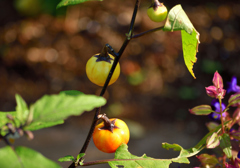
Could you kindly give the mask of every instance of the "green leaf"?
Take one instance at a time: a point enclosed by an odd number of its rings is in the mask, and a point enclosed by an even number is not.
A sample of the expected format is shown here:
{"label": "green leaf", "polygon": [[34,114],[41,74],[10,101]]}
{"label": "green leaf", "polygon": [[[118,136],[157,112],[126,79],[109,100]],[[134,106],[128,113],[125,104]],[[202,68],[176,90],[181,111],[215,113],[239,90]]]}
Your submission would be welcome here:
{"label": "green leaf", "polygon": [[192,34],[194,27],[188,17],[185,12],[182,8],[180,4],[175,6],[169,11],[166,22],[163,29],[165,31],[172,31],[185,30],[188,34]]}
{"label": "green leaf", "polygon": [[178,157],[177,158],[173,158],[172,161],[180,163],[184,163],[188,164],[190,163],[188,159],[186,158],[189,157],[190,157],[196,153],[194,151],[194,154],[190,153],[192,152],[185,149],[183,149],[180,145],[176,144],[162,143],[162,147],[168,150],[172,148],[175,151],[180,151],[180,153]]}
{"label": "green leaf", "polygon": [[83,157],[84,155],[85,157],[85,153],[81,153],[77,155],[77,160]]}
{"label": "green leaf", "polygon": [[231,148],[232,150],[231,142],[230,138],[228,134],[224,133],[221,137],[220,135],[220,146],[223,150],[223,151],[230,160],[232,157],[232,153]]}
{"label": "green leaf", "polygon": [[34,150],[29,148],[23,147],[20,146],[15,148],[15,152],[10,146],[6,146],[6,147],[0,149],[0,167],[23,168],[21,167],[28,168],[32,167],[37,168],[44,168],[48,167],[55,168],[60,168],[61,166],[45,157],[41,154]]}
{"label": "green leaf", "polygon": [[22,166],[20,162],[18,157],[15,152],[10,146],[5,146],[7,147],[0,148],[0,167],[5,168],[9,167],[14,168],[22,168]]}
{"label": "green leaf", "polygon": [[70,155],[68,155],[64,157],[58,159],[58,161],[63,162],[70,161],[74,162],[75,160],[76,159],[72,156]]}
{"label": "green leaf", "polygon": [[[215,129],[207,134],[200,140],[198,144],[193,147],[189,149],[185,149],[179,145],[178,144],[174,144],[164,143],[162,145],[163,148],[168,149],[166,150],[172,149],[176,151],[180,151],[179,156],[175,158],[169,159],[157,159],[149,157],[147,157],[144,153],[144,155],[140,157],[133,155],[127,150],[127,146],[126,144],[122,144],[117,150],[115,154],[115,158],[116,160],[108,162],[109,165],[114,168],[121,167],[121,166],[135,168],[143,167],[146,168],[168,168],[169,166],[172,162],[189,164],[189,162],[188,158],[194,156],[202,150],[203,150],[206,145],[206,141],[208,137],[221,130],[221,125]],[[226,125],[228,122],[223,123]]]}
{"label": "green leaf", "polygon": [[112,168],[116,168],[120,166],[122,166],[132,168],[137,168],[141,167],[148,168],[168,168],[171,162],[172,162],[171,160],[163,159],[156,159],[149,157],[147,157],[144,153],[144,155],[140,157],[133,155],[130,153],[129,153],[127,148],[128,148],[126,144],[122,144],[117,150],[115,154],[115,159],[122,159],[124,160],[119,160],[108,162],[108,163]]}
{"label": "green leaf", "polygon": [[73,115],[79,115],[83,113],[85,111],[90,111],[95,108],[98,107],[103,106],[106,102],[106,100],[102,97],[97,96],[93,95],[86,95],[82,94],[76,95],[72,95],[60,93],[61,94],[55,95],[45,95],[34,104],[32,105],[30,109],[30,113],[32,114],[32,118],[30,122],[27,127],[23,128],[26,130],[27,128],[31,130],[35,130],[63,123],[63,120]]}
{"label": "green leaf", "polygon": [[60,121],[49,122],[51,121],[44,122],[38,121],[40,122],[35,121],[37,122],[32,122],[31,124],[24,127],[24,130],[28,130],[33,131],[45,128],[50,127],[61,124],[65,123],[64,122],[64,120],[58,120]]}
{"label": "green leaf", "polygon": [[59,8],[65,6],[74,5],[86,2],[87,1],[103,1],[101,0],[62,0],[57,6],[56,8]]}
{"label": "green leaf", "polygon": [[27,105],[25,101],[24,101],[20,95],[16,94],[15,96],[17,105],[16,107],[17,117],[21,123],[22,124],[24,124],[25,123],[29,113],[29,110]]}
{"label": "green leaf", "polygon": [[198,53],[198,44],[200,43],[199,40],[199,33],[194,29],[191,35],[187,33],[183,30],[181,31],[182,39],[182,43],[183,53],[185,64],[187,67],[189,71],[194,78],[196,78],[193,72],[193,68],[194,62],[195,64],[197,60],[196,55],[197,51]]}
{"label": "green leaf", "polygon": [[199,34],[195,29],[188,17],[182,8],[181,5],[176,5],[170,10],[165,24],[163,30],[166,31],[176,31],[181,30],[182,39],[182,43],[183,53],[185,64],[193,77],[196,78],[193,72],[193,64],[197,61],[196,54],[198,51],[198,44],[200,43],[199,38]]}
{"label": "green leaf", "polygon": [[68,90],[66,91],[61,91],[60,94],[64,94],[68,95],[77,96],[83,94],[85,94],[81,92],[76,90]]}

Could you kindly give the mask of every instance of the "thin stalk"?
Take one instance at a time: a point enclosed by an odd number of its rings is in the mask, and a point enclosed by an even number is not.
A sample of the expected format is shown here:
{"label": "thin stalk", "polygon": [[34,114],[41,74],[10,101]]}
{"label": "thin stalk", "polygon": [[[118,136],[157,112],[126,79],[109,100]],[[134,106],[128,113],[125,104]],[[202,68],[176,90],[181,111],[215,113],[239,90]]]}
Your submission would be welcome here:
{"label": "thin stalk", "polygon": [[224,134],[225,133],[224,126],[223,117],[222,104],[222,100],[219,98],[220,109],[221,119],[222,133]]}
{"label": "thin stalk", "polygon": [[137,38],[147,34],[161,30],[165,27],[163,26],[161,27],[157,27],[157,28],[146,31],[132,36],[132,38]]}
{"label": "thin stalk", "polygon": [[[132,37],[132,34],[134,26],[135,20],[139,5],[139,0],[136,0],[136,1],[133,13],[132,18],[129,29],[128,34],[123,44],[118,53],[116,53],[116,57],[115,58],[112,66],[110,70],[109,74],[107,78],[100,94],[100,96],[103,96],[108,86],[110,80],[118,62],[119,62],[119,60],[124,51]],[[94,130],[98,120],[98,116],[100,113],[100,109],[102,108],[97,108],[95,112],[95,113],[92,124],[87,137],[83,146],[80,152],[78,153],[85,153],[90,141]],[[74,162],[68,167],[71,168],[75,168],[75,162]],[[79,160],[78,165],[81,160],[80,158]]]}
{"label": "thin stalk", "polygon": [[138,159],[113,159],[99,160],[94,161],[90,162],[83,162],[81,166],[88,166],[100,164],[104,164],[112,161],[129,161],[144,160],[150,160],[148,159],[140,158]]}

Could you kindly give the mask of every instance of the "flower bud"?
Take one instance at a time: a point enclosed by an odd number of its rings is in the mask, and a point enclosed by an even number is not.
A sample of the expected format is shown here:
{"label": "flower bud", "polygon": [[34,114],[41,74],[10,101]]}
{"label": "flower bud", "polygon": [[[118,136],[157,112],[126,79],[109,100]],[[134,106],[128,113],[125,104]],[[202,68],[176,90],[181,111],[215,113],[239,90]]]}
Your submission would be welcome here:
{"label": "flower bud", "polygon": [[218,88],[223,88],[223,82],[222,78],[218,72],[217,71],[214,73],[213,82],[214,86],[216,86]]}
{"label": "flower bud", "polygon": [[236,93],[232,95],[231,95],[228,101],[229,105],[232,106],[239,106],[240,104],[240,93]]}
{"label": "flower bud", "polygon": [[226,91],[227,90],[223,89],[223,82],[222,78],[219,74],[218,72],[215,72],[213,79],[213,83],[214,85],[207,87],[206,86],[206,91],[208,95],[209,96],[217,99],[221,98],[219,99],[223,99],[226,93]]}
{"label": "flower bud", "polygon": [[210,105],[201,105],[197,106],[189,110],[190,112],[191,113],[197,115],[207,115],[211,113],[212,111],[213,113],[213,111]]}
{"label": "flower bud", "polygon": [[218,158],[217,160],[216,156],[207,154],[202,154],[198,156],[197,157],[200,161],[203,167],[215,167],[217,163],[218,164],[219,163]]}
{"label": "flower bud", "polygon": [[28,131],[24,131],[25,135],[27,136],[28,140],[30,140],[34,139],[34,134],[30,131],[26,130]]}
{"label": "flower bud", "polygon": [[208,86],[210,87],[205,87],[207,95],[213,98],[216,98],[217,96],[217,88],[214,86]]}

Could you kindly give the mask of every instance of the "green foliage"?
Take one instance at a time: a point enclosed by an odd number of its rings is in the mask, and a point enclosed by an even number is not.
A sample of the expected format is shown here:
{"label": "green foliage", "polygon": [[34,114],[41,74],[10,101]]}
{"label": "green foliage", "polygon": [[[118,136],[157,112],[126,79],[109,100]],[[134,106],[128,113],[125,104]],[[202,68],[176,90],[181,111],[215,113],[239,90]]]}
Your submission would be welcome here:
{"label": "green foliage", "polygon": [[199,38],[199,34],[194,27],[184,11],[181,6],[182,5],[176,5],[176,6],[172,8],[169,12],[168,17],[167,15],[167,20],[164,26],[163,30],[166,31],[176,31],[181,30],[182,40],[182,44],[184,60],[187,67],[192,76],[195,78],[195,76],[193,72],[193,64],[197,61],[196,54],[198,51]]}
{"label": "green foliage", "polygon": [[68,90],[66,91],[61,91],[60,94],[64,94],[68,95],[77,96],[83,94],[85,94],[81,92],[76,90]]}
{"label": "green foliage", "polygon": [[126,167],[136,168],[140,167],[149,168],[155,167],[153,168],[168,168],[169,166],[172,162],[188,164],[190,163],[188,159],[188,157],[192,157],[198,153],[202,150],[206,140],[206,136],[204,138],[199,145],[198,143],[194,148],[186,149],[182,148],[180,145],[176,144],[163,143],[162,146],[163,148],[168,149],[166,150],[172,149],[175,151],[179,151],[180,153],[178,157],[169,159],[157,159],[149,157],[147,157],[144,153],[144,155],[140,157],[133,155],[128,151],[127,146],[126,144],[122,144],[117,150],[115,154],[115,159],[120,159],[108,162],[110,166],[115,168],[119,165]]}
{"label": "green foliage", "polygon": [[35,130],[62,123],[64,122],[62,121],[70,116],[74,115],[76,116],[81,114],[85,111],[90,111],[94,109],[95,107],[99,107],[105,104],[107,102],[104,98],[93,95],[78,94],[71,92],[71,94],[68,93],[70,92],[63,92],[57,95],[45,95],[34,104],[31,107],[30,114],[29,112],[30,124],[24,129],[31,130]]}
{"label": "green foliage", "polygon": [[82,3],[89,1],[103,1],[101,0],[63,0],[57,5],[57,9],[58,8],[65,6],[74,5]]}
{"label": "green foliage", "polygon": [[36,130],[64,123],[64,120],[70,116],[75,115],[79,115],[86,111],[90,111],[95,108],[103,105],[107,102],[104,98],[93,95],[86,95],[81,92],[72,90],[70,91],[64,91],[57,95],[46,95],[41,98],[35,103],[30,106],[30,111],[25,101],[21,97],[20,95],[16,95],[16,101],[17,103],[16,112],[0,112],[0,126],[3,127],[7,123],[12,122],[6,115],[11,115],[14,121],[15,126],[18,127],[22,125],[24,130]]}
{"label": "green foliage", "polygon": [[108,162],[111,167],[113,168],[117,168],[117,166],[121,166],[119,165],[126,167],[137,168],[141,167],[148,168],[152,167],[157,168],[168,168],[171,162],[171,160],[160,159],[156,159],[149,157],[147,157],[144,153],[144,155],[140,157],[133,155],[128,151],[127,146],[126,144],[122,144],[117,150],[115,154],[115,159],[124,159],[122,160]]}
{"label": "green foliage", "polygon": [[232,149],[231,143],[230,140],[231,142],[229,135],[225,133],[221,136],[220,137],[220,146],[223,150],[223,151],[230,160],[232,157],[232,153],[231,149]]}
{"label": "green foliage", "polygon": [[121,159],[119,160],[110,161],[109,164],[112,167],[117,167],[117,165],[121,165],[125,167],[129,167],[136,168],[140,167],[149,168],[155,167],[158,168],[168,168],[169,166],[172,162],[189,164],[190,163],[188,159],[188,157],[192,157],[198,153],[202,150],[206,140],[206,136],[204,138],[199,145],[198,143],[194,148],[186,149],[182,148],[180,145],[176,144],[163,143],[162,146],[163,148],[168,149],[166,150],[172,149],[176,151],[180,151],[180,153],[178,157],[169,159],[157,159],[149,157],[148,157],[144,154],[143,156],[139,157],[131,154],[127,149],[127,145],[124,144],[120,146],[117,150],[115,154],[115,159]]}
{"label": "green foliage", "polygon": [[16,108],[16,112],[17,116],[16,116],[21,123],[21,124],[25,123],[29,113],[29,111],[28,107],[26,103],[22,98],[20,95],[16,94],[16,97],[15,95],[17,105]]}
{"label": "green foliage", "polygon": [[72,156],[70,155],[68,155],[64,157],[58,159],[58,161],[63,162],[70,161],[74,162],[75,160],[76,159]]}
{"label": "green foliage", "polygon": [[193,72],[193,66],[196,61],[197,61],[196,54],[198,51],[199,38],[199,34],[194,28],[192,34],[189,34],[182,30],[181,32],[182,38],[182,43],[183,53],[185,64],[187,67],[189,71],[194,78],[196,78]]}
{"label": "green foliage", "polygon": [[54,168],[60,168],[61,166],[54,162],[48,159],[41,154],[29,148],[23,147],[20,146],[15,148],[15,152],[10,146],[6,146],[6,147],[0,149],[0,167],[5,168],[3,167],[20,168],[24,167],[29,168],[29,167],[40,168],[45,168],[49,167]]}

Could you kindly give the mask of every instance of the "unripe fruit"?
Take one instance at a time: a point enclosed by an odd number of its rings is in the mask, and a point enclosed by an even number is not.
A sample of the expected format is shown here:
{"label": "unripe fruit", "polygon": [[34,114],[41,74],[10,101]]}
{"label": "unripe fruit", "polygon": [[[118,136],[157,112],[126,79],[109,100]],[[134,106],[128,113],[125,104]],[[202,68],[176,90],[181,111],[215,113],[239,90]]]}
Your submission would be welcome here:
{"label": "unripe fruit", "polygon": [[154,2],[154,4],[148,8],[147,13],[150,19],[155,22],[160,22],[166,19],[168,13],[167,8],[162,4],[164,3],[161,3],[157,2],[159,3]]}

